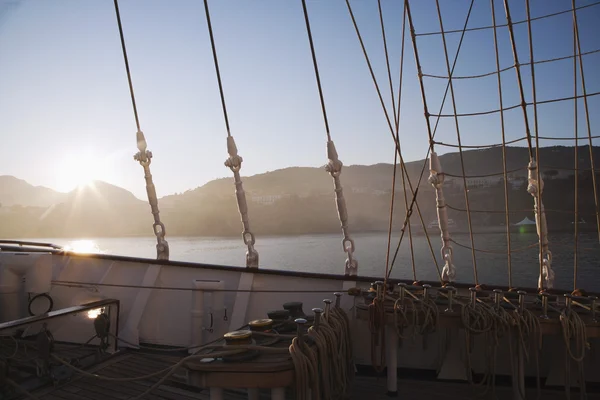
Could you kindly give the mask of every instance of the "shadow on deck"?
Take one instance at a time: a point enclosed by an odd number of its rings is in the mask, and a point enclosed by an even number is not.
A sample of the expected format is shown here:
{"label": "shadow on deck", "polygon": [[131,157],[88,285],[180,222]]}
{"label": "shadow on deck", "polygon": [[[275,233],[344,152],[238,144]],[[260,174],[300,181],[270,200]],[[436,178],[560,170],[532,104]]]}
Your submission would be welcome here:
{"label": "shadow on deck", "polygon": [[[159,380],[162,375],[125,382],[113,382],[77,374],[65,385],[39,389],[33,393],[39,400],[66,400],[87,399],[92,400],[131,399],[141,394]],[[112,378],[133,378],[154,373],[175,364],[181,358],[177,356],[135,351],[125,351],[88,370],[89,372]],[[400,380],[398,398],[413,399],[437,399],[456,400],[476,397],[471,387],[466,383],[454,383],[430,380]],[[174,375],[144,398],[150,400],[173,400],[210,399],[209,391],[188,386],[185,382],[186,378],[183,372]],[[389,399],[386,389],[386,378],[360,375],[355,378],[351,399]],[[246,390],[226,390],[224,398],[231,400],[249,399]],[[565,393],[561,390],[543,390],[541,399],[565,399]],[[512,390],[507,387],[497,387],[496,392],[496,399],[513,399]],[[260,399],[270,399],[270,390],[260,390]],[[527,391],[527,398],[536,398],[537,394],[534,388]],[[588,400],[600,399],[600,394],[588,394]],[[293,390],[289,387],[286,398],[294,399]],[[572,396],[576,398],[578,394],[573,392]]]}

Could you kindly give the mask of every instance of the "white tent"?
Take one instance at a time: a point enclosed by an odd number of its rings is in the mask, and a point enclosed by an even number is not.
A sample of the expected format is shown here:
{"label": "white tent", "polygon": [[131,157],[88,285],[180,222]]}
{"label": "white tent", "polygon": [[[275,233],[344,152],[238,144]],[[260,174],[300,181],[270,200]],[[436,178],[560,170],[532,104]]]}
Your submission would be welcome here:
{"label": "white tent", "polygon": [[536,222],[531,220],[527,217],[526,217],[521,221],[519,222],[514,224],[515,226],[528,225],[535,225],[536,223]]}

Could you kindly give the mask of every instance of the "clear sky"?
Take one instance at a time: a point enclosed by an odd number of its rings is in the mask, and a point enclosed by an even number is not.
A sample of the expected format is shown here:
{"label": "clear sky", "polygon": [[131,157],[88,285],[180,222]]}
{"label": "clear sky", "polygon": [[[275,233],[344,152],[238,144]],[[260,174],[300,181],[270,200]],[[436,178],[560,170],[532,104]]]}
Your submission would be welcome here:
{"label": "clear sky", "polygon": [[[112,0],[0,0],[0,175],[12,174],[33,184],[68,192],[82,179],[100,179],[120,186],[145,199],[142,168],[134,162],[135,126]],[[320,166],[326,163],[325,135],[300,0],[210,0],[211,15],[232,131],[243,159],[243,176],[291,166]],[[121,0],[120,7],[141,123],[154,158],[151,168],[159,196],[195,188],[214,178],[232,176],[223,163],[227,157],[226,137],[202,0]],[[345,4],[344,0],[307,0],[332,134],[344,165],[393,161],[393,143]],[[401,141],[406,161],[422,159],[427,149],[427,137],[411,42],[407,34]],[[536,60],[573,55],[572,17],[571,13],[532,23]],[[376,0],[352,0],[352,5],[385,96],[389,102],[389,90]],[[492,30],[467,32],[454,75],[487,73],[495,69]],[[480,79],[455,81],[457,108],[462,114],[499,108],[495,75]],[[574,95],[572,59],[536,66],[538,101]],[[540,136],[573,136],[573,101],[539,106]],[[499,114],[459,119],[463,144],[500,143]],[[402,0],[382,0],[395,88],[398,84]],[[440,35],[418,37],[419,52],[425,73],[447,75]],[[600,49],[600,5],[578,11],[582,52]],[[440,30],[434,0],[411,1],[417,33]],[[460,29],[464,23],[470,0],[441,0],[445,29]],[[600,92],[600,52],[584,57],[587,92]],[[446,80],[424,78],[430,111],[437,114]],[[531,0],[533,17],[570,8],[571,0]],[[476,0],[468,27],[491,25],[490,1]],[[505,106],[519,104],[515,71],[502,73]],[[524,137],[521,109],[507,111],[507,139]],[[501,67],[514,64],[507,28],[499,29]],[[516,26],[520,62],[529,61],[526,24]],[[453,119],[443,119],[439,129],[439,141],[457,143]],[[593,133],[598,134],[600,95],[589,99]],[[524,0],[510,0],[514,21],[525,18]],[[447,35],[451,60],[461,34]],[[524,68],[527,101],[531,101],[530,72]],[[496,0],[497,19],[506,22],[502,1]],[[579,135],[587,135],[581,100]],[[577,0],[577,6],[592,4],[593,0]],[[443,112],[453,112],[449,100]],[[440,153],[452,150],[436,146]]]}

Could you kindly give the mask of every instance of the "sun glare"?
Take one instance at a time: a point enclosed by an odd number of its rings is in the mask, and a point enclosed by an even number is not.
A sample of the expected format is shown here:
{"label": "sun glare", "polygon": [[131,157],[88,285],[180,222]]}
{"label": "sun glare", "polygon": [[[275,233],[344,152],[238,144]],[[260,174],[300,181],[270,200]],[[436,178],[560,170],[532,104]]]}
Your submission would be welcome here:
{"label": "sun glare", "polygon": [[88,186],[95,180],[102,180],[103,176],[105,172],[95,157],[74,157],[63,160],[58,169],[59,183],[59,190],[66,192],[68,192],[81,186]]}
{"label": "sun glare", "polygon": [[79,253],[97,253],[101,251],[95,242],[91,240],[75,240],[64,246],[64,250]]}

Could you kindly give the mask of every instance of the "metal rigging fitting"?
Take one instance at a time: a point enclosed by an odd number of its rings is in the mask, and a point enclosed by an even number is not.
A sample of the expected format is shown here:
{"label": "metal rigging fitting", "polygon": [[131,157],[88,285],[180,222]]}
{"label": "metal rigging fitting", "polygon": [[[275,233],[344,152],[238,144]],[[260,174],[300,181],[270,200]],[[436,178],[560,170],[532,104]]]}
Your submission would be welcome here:
{"label": "metal rigging fitting", "polygon": [[351,276],[357,276],[358,261],[354,257],[355,245],[353,240],[350,236],[348,226],[348,216],[345,199],[343,193],[343,188],[340,179],[343,164],[339,158],[334,142],[328,139],[327,148],[328,163],[325,168],[334,180],[334,188],[338,214],[341,225],[343,236],[342,244],[344,252],[348,253],[345,265],[345,274]]}
{"label": "metal rigging fitting", "polygon": [[165,238],[166,232],[164,224],[161,222],[159,213],[158,200],[155,187],[150,169],[152,155],[151,151],[147,150],[147,144],[143,132],[138,130],[136,134],[138,151],[134,156],[134,160],[138,161],[144,170],[144,176],[146,183],[146,188],[148,199],[154,219],[153,229],[157,240],[157,259],[162,260],[169,260],[169,245]]}
{"label": "metal rigging fitting", "polygon": [[240,214],[243,227],[242,237],[245,245],[247,246],[246,259],[246,267],[251,268],[258,268],[259,262],[259,255],[254,246],[255,244],[255,236],[250,230],[247,201],[241,178],[240,172],[239,172],[242,166],[243,158],[239,156],[237,147],[233,136],[227,136],[227,148],[229,156],[224,165],[230,169],[234,175],[235,190],[238,208]]}

